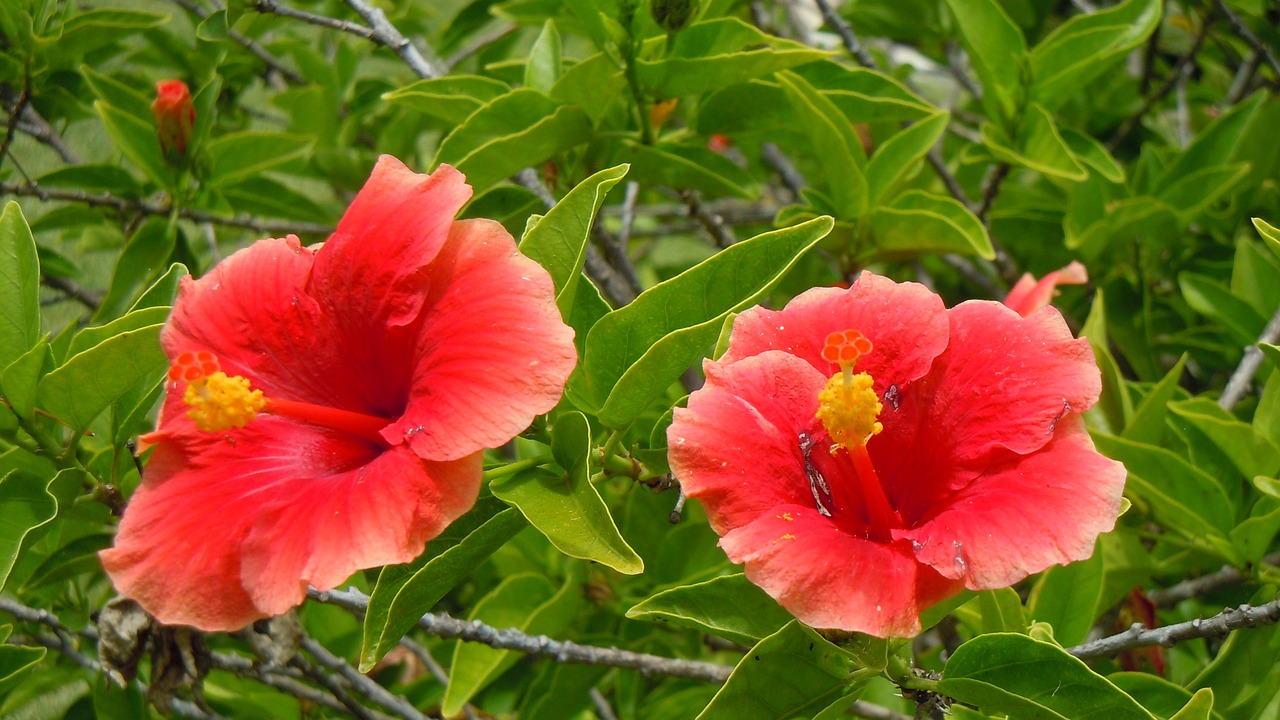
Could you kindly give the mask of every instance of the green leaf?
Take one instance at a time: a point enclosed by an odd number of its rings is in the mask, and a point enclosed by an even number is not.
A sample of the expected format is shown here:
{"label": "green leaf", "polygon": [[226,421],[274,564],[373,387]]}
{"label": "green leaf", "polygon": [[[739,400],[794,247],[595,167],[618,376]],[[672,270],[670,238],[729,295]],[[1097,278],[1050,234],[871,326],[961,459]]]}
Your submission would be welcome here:
{"label": "green leaf", "polygon": [[39,294],[40,272],[36,244],[20,207],[16,202],[9,201],[0,215],[0,308],[4,308],[0,315],[0,369],[6,366],[35,346],[40,336],[40,315]]}
{"label": "green leaf", "polygon": [[1265,93],[1255,93],[1253,97],[1236,105],[1215,119],[1208,127],[1201,131],[1191,143],[1156,181],[1152,192],[1159,194],[1189,175],[1207,168],[1213,168],[1251,159],[1237,157],[1237,150],[1241,140],[1259,116],[1259,112],[1266,97]]}
{"label": "green leaf", "polygon": [[[1118,437],[1099,433],[1093,436],[1100,453],[1124,463],[1129,473],[1126,490],[1150,504],[1158,517],[1172,529],[1185,534],[1190,538],[1209,542],[1213,548],[1223,552],[1226,534],[1234,524],[1234,509],[1215,479],[1166,449],[1129,441]],[[1226,549],[1228,559],[1232,553]]]}
{"label": "green leaf", "polygon": [[548,19],[530,51],[525,70],[524,85],[550,95],[552,89],[559,80],[562,73],[562,50],[560,36],[553,20]]}
{"label": "green leaf", "polygon": [[1049,108],[1055,108],[1067,99],[1085,89],[1090,82],[1107,71],[1129,51],[1143,42],[1158,25],[1162,12],[1160,0],[1129,0],[1104,11],[1075,16],[1057,28],[1030,52],[1029,62],[1032,78],[1031,97]]}
{"label": "green leaf", "polygon": [[668,623],[718,635],[745,644],[753,644],[777,631],[794,618],[762,590],[739,573],[662,591],[636,604],[625,613],[628,618]]}
{"label": "green leaf", "polygon": [[1025,633],[1028,623],[1022,601],[1017,592],[1011,588],[978,592],[971,604],[976,604],[981,616],[980,633],[1002,632],[1012,632]]}
{"label": "green leaf", "polygon": [[[168,361],[160,347],[158,338],[162,323],[125,331],[73,356],[42,379],[38,389],[38,400],[42,408],[77,431],[85,430],[99,414],[129,392],[158,382],[168,367]],[[112,372],[104,373],[102,368],[110,368]]]}
{"label": "green leaf", "polygon": [[[511,628],[526,633],[541,612],[553,601],[557,591],[551,582],[541,575],[526,573],[508,577],[478,602],[467,619],[481,622],[496,628]],[[457,715],[471,698],[513,664],[519,658],[512,651],[494,648],[478,643],[458,642],[450,668],[448,685],[442,705],[442,714],[447,717]]]}
{"label": "green leaf", "polygon": [[1108,675],[1108,680],[1139,702],[1151,712],[1159,717],[1169,717],[1174,715],[1194,698],[1192,692],[1181,686],[1149,673],[1137,672],[1118,672]]}
{"label": "green leaf", "polygon": [[1026,42],[1021,31],[996,0],[946,0],[960,31],[975,73],[983,89],[983,105],[991,118],[1007,124],[1017,117],[1023,104],[1023,78],[1027,61]]}
{"label": "green leaf", "polygon": [[992,123],[984,124],[981,129],[981,135],[985,145],[998,160],[1015,165],[1026,167],[1042,174],[1074,181],[1084,181],[1089,175],[1080,165],[1060,133],[1051,115],[1039,103],[1030,103],[1024,112],[1013,139]]}
{"label": "green leaf", "polygon": [[1198,216],[1210,205],[1227,193],[1249,175],[1251,165],[1245,162],[1226,165],[1200,168],[1191,171],[1166,186],[1156,194],[1156,198],[1170,207],[1185,222],[1189,222]]}
{"label": "green leaf", "polygon": [[[1251,509],[1250,516],[1235,526],[1229,533],[1229,538],[1244,559],[1249,563],[1257,564],[1270,548],[1271,543],[1280,529],[1280,498],[1267,496],[1259,499]],[[1269,489],[1275,491],[1277,482],[1269,478],[1258,477],[1254,479],[1255,485],[1270,485]]]}
{"label": "green leaf", "polygon": [[542,162],[563,151],[589,140],[592,133],[591,121],[580,108],[559,104],[533,88],[519,88],[489,102],[470,116],[441,143],[434,164],[449,163],[464,173],[474,188],[482,189],[525,168]]}
{"label": "green leaf", "polygon": [[1102,390],[1098,405],[1090,411],[1093,418],[1102,418],[1105,428],[1117,433],[1127,426],[1134,412],[1123,377],[1109,347],[1104,296],[1100,288],[1096,294],[1086,322],[1079,335],[1088,339],[1102,375]]}
{"label": "green leaf", "polygon": [[1232,293],[1225,285],[1205,276],[1188,272],[1178,273],[1178,284],[1187,303],[1194,310],[1214,320],[1228,330],[1237,345],[1246,346],[1256,342],[1267,322],[1252,306]]}
{"label": "green leaf", "polygon": [[366,672],[410,630],[422,616],[452,588],[472,573],[479,564],[527,525],[522,515],[495,498],[480,498],[470,512],[452,523],[442,534],[427,544],[424,554],[409,564],[384,567],[371,594],[365,618],[360,658],[361,672]]}
{"label": "green leaf", "polygon": [[99,99],[94,106],[109,135],[119,150],[154,182],[162,187],[171,187],[175,181],[175,175],[165,161],[156,134],[154,124],[140,120],[135,116]]}
{"label": "green leaf", "polygon": [[797,115],[799,122],[809,141],[813,155],[818,161],[826,181],[825,189],[843,220],[851,221],[861,217],[867,212],[869,191],[865,171],[867,163],[863,146],[852,126],[836,107],[800,76],[788,71],[777,75]]}
{"label": "green leaf", "polygon": [[4,368],[0,376],[0,393],[14,414],[23,419],[30,421],[33,417],[38,385],[41,378],[53,365],[53,359],[47,337],[42,339],[32,348]]}
{"label": "green leaf", "polygon": [[1280,452],[1266,440],[1255,435],[1250,424],[1241,421],[1207,397],[1195,397],[1188,400],[1171,402],[1169,408],[1181,421],[1181,426],[1193,428],[1211,442],[1245,478],[1275,474],[1280,468]]}
{"label": "green leaf", "polygon": [[87,53],[148,29],[161,26],[169,22],[171,16],[166,14],[110,8],[103,8],[79,12],[69,18],[60,28],[61,33],[51,48],[54,62],[83,56]]}
{"label": "green leaf", "polygon": [[568,316],[573,307],[577,289],[582,279],[581,273],[596,216],[608,193],[627,173],[629,166],[619,165],[595,173],[580,183],[563,198],[540,220],[524,234],[519,245],[520,251],[544,267],[551,275],[556,291],[556,303],[562,315]]}
{"label": "green leaf", "polygon": [[170,308],[166,306],[145,308],[132,312],[103,325],[85,328],[76,333],[66,354],[70,357],[88,350],[125,331],[139,329],[164,323],[170,312]]}
{"label": "green leaf", "polygon": [[114,318],[123,312],[125,308],[137,304],[133,294],[145,283],[150,285],[162,268],[168,267],[166,274],[173,272],[170,263],[177,246],[177,227],[175,222],[167,222],[161,218],[154,218],[137,229],[116,261],[108,291],[94,315],[96,320],[105,321]]}
{"label": "green leaf", "polygon": [[62,167],[40,176],[35,183],[43,187],[54,188],[78,189],[88,192],[103,192],[133,199],[142,195],[143,191],[137,180],[128,171],[116,164],[81,164]]}
{"label": "green leaf", "polygon": [[636,72],[640,82],[656,98],[673,98],[704,93],[828,57],[829,53],[795,42],[771,36],[736,18],[724,17],[688,25],[677,34],[670,54],[659,60],[636,60]]}
{"label": "green leaf", "polygon": [[[24,540],[31,531],[48,523],[56,516],[58,505],[55,497],[46,490],[50,481],[21,471],[10,471],[0,481],[0,590],[3,589],[23,545]],[[5,675],[0,668],[0,680]]]}
{"label": "green leaf", "polygon": [[1145,396],[1121,434],[1123,438],[1135,442],[1151,445],[1159,445],[1164,433],[1165,419],[1168,413],[1168,404],[1173,398],[1179,386],[1188,357],[1185,352],[1171,370]]}
{"label": "green leaf", "polygon": [[1056,565],[1045,571],[1032,589],[1028,604],[1029,615],[1035,620],[1048,623],[1053,627],[1054,638],[1064,646],[1076,645],[1086,640],[1099,611],[1098,604],[1103,588],[1105,574],[1104,555],[1096,544],[1091,558],[1064,566]]}
{"label": "green leaf", "polygon": [[46,648],[40,647],[32,647],[4,644],[0,644],[0,682],[6,681],[33,667],[43,659],[47,652]]}
{"label": "green leaf", "polygon": [[[1107,180],[1114,183],[1122,183],[1125,179],[1125,170],[1114,158],[1104,145],[1093,137],[1069,128],[1059,128],[1059,133],[1076,160],[1089,166]],[[1140,0],[1130,0],[1135,3]]]}
{"label": "green leaf", "polygon": [[592,450],[590,431],[586,417],[580,412],[568,412],[557,418],[552,429],[552,446],[558,461],[566,470],[562,473],[535,470],[497,478],[489,486],[496,497],[516,507],[555,547],[568,556],[600,563],[625,574],[637,574],[643,571],[644,562],[621,536],[608,508],[591,482],[590,458]]}
{"label": "green leaf", "polygon": [[221,42],[227,38],[228,30],[228,21],[226,9],[209,14],[205,20],[200,23],[196,30],[196,38],[206,42]]}
{"label": "green leaf", "polygon": [[877,255],[892,257],[915,257],[929,254],[952,253],[979,256],[991,260],[996,256],[985,227],[975,215],[955,199],[918,190],[910,190],[898,196],[890,205],[877,207],[871,215],[871,224]]}
{"label": "green leaf", "polygon": [[[79,68],[94,95],[104,103],[120,110],[142,123],[147,124],[154,120],[150,107],[152,99],[148,94],[140,92],[134,87],[101,73],[87,65],[83,65]],[[147,87],[146,93],[154,92],[152,88]]]}
{"label": "green leaf", "polygon": [[471,75],[452,75],[445,77],[421,80],[383,95],[383,99],[441,119],[452,125],[460,124],[484,105],[509,92],[511,88],[505,83],[491,78]]}
{"label": "green leaf", "polygon": [[738,664],[726,682],[703,712],[698,716],[698,720],[777,720],[781,718],[807,717],[821,711],[854,689],[856,679],[850,674],[851,664],[849,656],[797,620],[757,643]]}
{"label": "green leaf", "polygon": [[1256,217],[1251,219],[1255,228],[1267,245],[1277,257],[1280,257],[1280,229],[1273,226],[1261,219]]}
{"label": "green leaf", "polygon": [[1169,720],[1210,720],[1213,713],[1214,696],[1212,688],[1200,688],[1182,709],[1172,716]]}
{"label": "green leaf", "polygon": [[975,706],[989,714],[1002,713],[1023,720],[1082,720],[1086,718],[1105,718],[1109,720],[1158,720],[1131,697],[1060,647],[1020,634],[999,633],[979,636],[961,645],[947,662],[939,686],[939,691],[964,703]]}
{"label": "green leaf", "polygon": [[865,170],[869,194],[868,205],[874,208],[902,178],[907,175],[937,142],[945,130],[950,117],[948,113],[942,112],[911,125],[895,134],[878,147]]}
{"label": "green leaf", "polygon": [[148,288],[144,291],[128,310],[132,312],[150,307],[169,306],[173,304],[181,279],[190,275],[186,266],[180,263],[171,264],[169,269]]}
{"label": "green leaf", "polygon": [[643,185],[656,185],[678,189],[693,189],[717,196],[730,196],[751,200],[754,196],[749,188],[755,184],[750,175],[724,156],[704,147],[669,143],[647,145],[624,140],[619,146],[621,150],[614,158],[631,164],[631,178]]}
{"label": "green leaf", "polygon": [[284,133],[253,131],[231,133],[215,139],[209,143],[208,152],[211,161],[208,182],[213,187],[231,185],[302,156],[312,146],[312,138]]}
{"label": "green leaf", "polygon": [[796,260],[830,231],[834,222],[827,216],[796,226],[767,233],[736,244],[674,278],[648,289],[630,304],[601,318],[588,334],[583,363],[589,399],[600,408],[599,417],[608,427],[623,428],[657,397],[714,342],[727,315],[755,303],[776,284]]}

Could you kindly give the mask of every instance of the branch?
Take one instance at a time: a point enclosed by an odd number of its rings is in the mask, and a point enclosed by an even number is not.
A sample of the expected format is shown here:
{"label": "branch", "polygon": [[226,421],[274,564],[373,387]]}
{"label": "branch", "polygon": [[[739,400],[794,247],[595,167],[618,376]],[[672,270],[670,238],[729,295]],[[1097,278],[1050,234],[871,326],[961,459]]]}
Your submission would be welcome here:
{"label": "branch", "polygon": [[[434,636],[482,643],[498,649],[515,650],[534,657],[550,657],[559,662],[608,666],[638,670],[642,675],[662,675],[722,683],[728,678],[733,668],[713,663],[669,658],[624,650],[584,645],[569,641],[559,641],[543,636],[532,636],[513,629],[498,629],[477,621],[460,620],[445,614],[427,613],[418,620],[417,626]],[[308,596],[319,602],[333,604],[362,614],[367,610],[369,598],[356,590],[338,590],[320,591],[309,589]]]}
{"label": "branch", "polygon": [[1231,410],[1245,395],[1264,359],[1262,352],[1259,348],[1260,343],[1273,344],[1280,340],[1280,309],[1278,309],[1266,326],[1256,343],[1246,348],[1241,361],[1230,377],[1218,401],[1219,406],[1226,410]]}
{"label": "branch", "polygon": [[826,23],[832,27],[840,38],[844,48],[864,66],[872,69],[879,70],[878,64],[857,38],[851,27],[834,9],[828,0],[814,0]]}
{"label": "branch", "polygon": [[272,14],[297,20],[309,24],[336,30],[377,42],[375,32],[371,29],[353,22],[298,10],[282,5],[274,0],[253,0],[253,9],[262,14]]}
{"label": "branch", "polygon": [[[1248,577],[1244,571],[1232,566],[1225,566],[1221,569],[1206,575],[1187,580],[1166,588],[1154,590],[1145,594],[1155,606],[1166,607],[1174,605],[1184,600],[1210,593],[1218,589],[1238,584]],[[1272,565],[1280,564],[1280,553],[1274,553],[1263,558],[1261,562]]]}
{"label": "branch", "polygon": [[725,248],[737,242],[733,232],[722,217],[714,212],[707,209],[701,202],[697,191],[682,188],[678,193],[688,209],[689,216],[696,220],[699,224],[711,237],[718,247]]}
{"label": "branch", "polygon": [[[305,85],[308,81],[295,71],[283,65],[280,60],[259,45],[251,39],[235,30],[227,28],[227,37],[239,44],[265,64],[270,72],[276,73],[290,83],[297,85]],[[170,0],[198,17],[202,20],[206,20],[211,14],[192,0]],[[214,8],[221,10],[217,2]]]}
{"label": "branch", "polygon": [[[32,183],[14,183],[0,180],[0,193],[39,198],[42,202],[63,201],[83,203],[91,207],[108,207],[123,213],[140,213],[144,215],[167,216],[174,210],[171,205],[114,196],[108,193],[91,193],[81,190],[70,190],[42,187]],[[206,222],[222,226],[243,228],[266,234],[290,233],[327,236],[333,232],[333,227],[325,224],[286,220],[265,220],[244,215],[229,217],[189,208],[178,208],[178,216],[197,222]]]}
{"label": "branch", "polygon": [[1216,8],[1225,15],[1233,28],[1246,42],[1253,50],[1264,58],[1266,62],[1280,81],[1280,64],[1271,46],[1261,41],[1232,9],[1222,0],[1215,0]]}
{"label": "branch", "polygon": [[395,695],[365,675],[358,672],[343,659],[333,654],[326,648],[312,638],[307,637],[302,640],[301,646],[313,655],[321,665],[344,678],[363,695],[383,706],[394,711],[398,715],[406,720],[427,720],[427,716],[418,711],[414,706],[403,697]]}
{"label": "branch", "polygon": [[427,60],[407,38],[401,34],[395,26],[390,23],[381,9],[373,6],[362,0],[346,0],[347,4],[369,24],[373,33],[368,39],[392,49],[420,78],[434,78],[442,76],[445,70],[437,64]]}
{"label": "branch", "polygon": [[41,275],[41,283],[48,287],[60,291],[70,298],[80,303],[89,309],[96,311],[101,304],[102,294],[96,291],[88,290],[81,287],[73,281],[68,279],[49,275]]}
{"label": "branch", "polygon": [[1111,656],[1133,648],[1157,645],[1169,647],[1186,640],[1226,635],[1233,630],[1274,624],[1280,621],[1280,600],[1274,600],[1263,605],[1253,606],[1243,604],[1236,608],[1227,608],[1217,615],[1204,619],[1198,618],[1187,622],[1151,629],[1138,622],[1122,633],[1065,649],[1071,654],[1080,659]]}

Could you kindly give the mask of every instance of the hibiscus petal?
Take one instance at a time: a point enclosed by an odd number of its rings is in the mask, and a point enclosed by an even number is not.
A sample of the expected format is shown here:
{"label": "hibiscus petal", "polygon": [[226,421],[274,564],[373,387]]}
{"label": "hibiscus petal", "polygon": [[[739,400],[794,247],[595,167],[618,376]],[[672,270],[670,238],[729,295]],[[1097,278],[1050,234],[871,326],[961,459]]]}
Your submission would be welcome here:
{"label": "hibiscus petal", "polygon": [[1068,284],[1083,284],[1088,282],[1087,269],[1077,261],[1072,261],[1069,265],[1056,271],[1050,272],[1037,282],[1033,275],[1027,273],[1023,275],[1006,296],[1004,304],[1025,317],[1051,302],[1057,286]]}
{"label": "hibiscus petal", "polygon": [[910,637],[920,632],[919,613],[933,604],[960,591],[962,584],[946,579],[913,557],[909,542],[886,544],[873,542],[841,532],[832,521],[810,507],[782,505],[753,522],[725,534],[720,543],[732,561],[744,564],[747,577],[803,622],[814,627],[859,631],[882,637]]}
{"label": "hibiscus petal", "polygon": [[554,302],[554,289],[550,276],[541,266],[517,252],[514,241],[500,224],[484,219],[457,222],[429,272],[440,291],[426,306],[420,330],[424,339],[416,344],[425,349],[413,359],[416,364],[408,406],[400,420],[383,433],[390,443],[406,442],[423,458],[442,460],[462,458],[482,448],[501,445],[526,428],[534,417],[555,407],[576,361],[572,330],[562,320]]}
{"label": "hibiscus petal", "polygon": [[447,462],[423,461],[403,445],[384,452],[369,464],[339,474],[295,480],[290,492],[279,492],[274,500],[257,509],[243,548],[242,581],[257,606],[268,615],[280,614],[303,601],[308,583],[322,590],[337,586],[359,569],[408,562],[422,553],[426,543],[474,504],[481,483],[482,453]]}
{"label": "hibiscus petal", "polygon": [[729,364],[706,362],[707,383],[690,397],[688,408],[677,408],[668,432],[669,458],[672,470],[687,495],[698,499],[706,509],[712,526],[720,535],[751,522],[782,504],[814,505],[798,443],[798,433],[813,427],[818,395],[827,380],[807,362],[783,352],[770,351]]}
{"label": "hibiscus petal", "polygon": [[857,329],[873,343],[873,352],[857,361],[856,370],[870,373],[881,391],[890,384],[902,384],[923,376],[948,343],[948,326],[946,310],[940,297],[917,283],[898,283],[865,271],[848,290],[836,288],[813,288],[794,298],[779,312],[756,306],[741,313],[735,320],[729,348],[720,361],[732,362],[770,350],[781,350],[803,358],[829,378],[840,368],[820,358],[824,342],[830,332]]}
{"label": "hibiscus petal", "polygon": [[1081,418],[1073,415],[1059,422],[1052,441],[1038,452],[1026,456],[1003,453],[1004,458],[948,500],[939,503],[933,516],[915,528],[895,532],[895,537],[912,541],[917,558],[947,577],[963,581],[969,589],[979,590],[1005,587],[1054,564],[1065,564],[1090,557],[1097,536],[1114,528],[1126,474],[1123,465],[1097,453]]}
{"label": "hibiscus petal", "polygon": [[1019,454],[1032,453],[1050,441],[1061,418],[1083,412],[1095,404],[1101,389],[1100,373],[1087,340],[1074,338],[1059,313],[1049,306],[1024,319],[1002,304],[990,301],[969,301],[950,309],[951,342],[946,353],[940,356],[920,391],[929,396],[920,401],[928,408],[918,423],[927,430],[921,436],[958,465],[982,470],[992,449],[1005,448]]}

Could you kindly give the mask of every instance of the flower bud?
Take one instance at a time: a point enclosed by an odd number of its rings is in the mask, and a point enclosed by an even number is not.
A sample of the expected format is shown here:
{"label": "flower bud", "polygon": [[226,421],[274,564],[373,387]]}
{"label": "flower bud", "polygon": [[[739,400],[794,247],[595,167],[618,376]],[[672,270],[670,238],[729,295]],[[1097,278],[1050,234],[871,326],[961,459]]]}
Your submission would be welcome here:
{"label": "flower bud", "polygon": [[157,138],[166,160],[175,165],[181,165],[185,160],[187,151],[195,120],[195,111],[188,86],[182,80],[165,80],[156,83],[156,98],[151,107],[156,123]]}
{"label": "flower bud", "polygon": [[669,33],[674,33],[683,28],[694,15],[698,8],[698,0],[652,0],[650,8],[653,17],[656,23]]}

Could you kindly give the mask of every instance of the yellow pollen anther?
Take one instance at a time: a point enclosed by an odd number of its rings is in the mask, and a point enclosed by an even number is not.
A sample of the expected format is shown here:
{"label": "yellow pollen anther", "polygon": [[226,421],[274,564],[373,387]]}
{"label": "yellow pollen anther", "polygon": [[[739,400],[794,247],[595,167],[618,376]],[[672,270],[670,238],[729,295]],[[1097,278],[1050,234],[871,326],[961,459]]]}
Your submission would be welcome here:
{"label": "yellow pollen anther", "polygon": [[851,370],[859,357],[870,352],[872,348],[870,341],[855,329],[830,333],[825,340],[822,356],[827,361],[840,364],[841,372],[831,377],[819,395],[820,406],[816,417],[822,421],[832,440],[832,452],[851,445],[864,446],[869,438],[884,428],[877,418],[883,406],[873,388],[873,380],[867,372],[855,374]]}
{"label": "yellow pollen anther", "polygon": [[218,432],[246,426],[267,404],[261,390],[251,389],[249,380],[239,376],[229,376],[220,370],[207,376],[189,382],[183,399],[191,408],[187,413],[199,428],[207,432]]}

